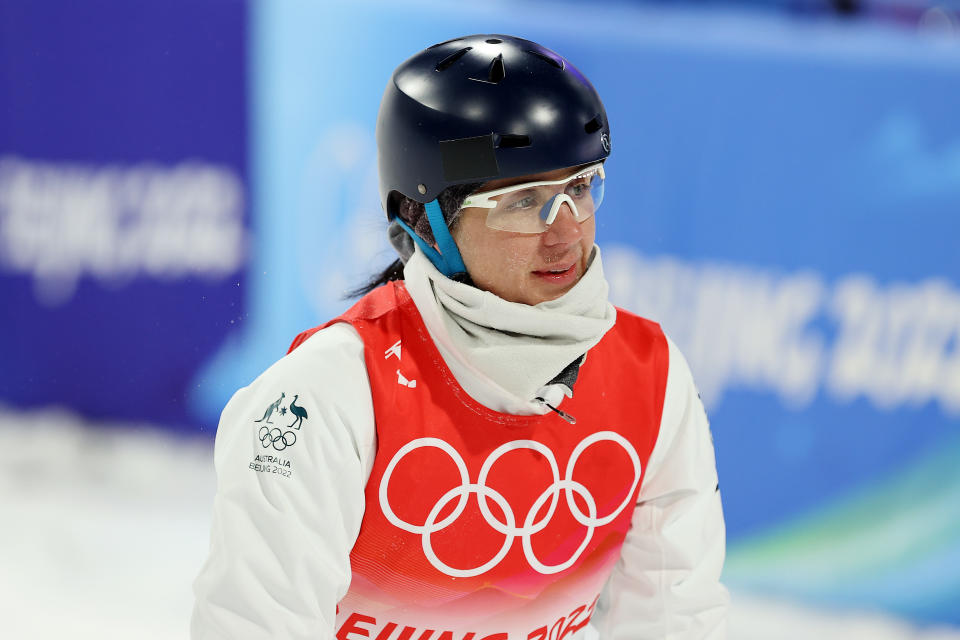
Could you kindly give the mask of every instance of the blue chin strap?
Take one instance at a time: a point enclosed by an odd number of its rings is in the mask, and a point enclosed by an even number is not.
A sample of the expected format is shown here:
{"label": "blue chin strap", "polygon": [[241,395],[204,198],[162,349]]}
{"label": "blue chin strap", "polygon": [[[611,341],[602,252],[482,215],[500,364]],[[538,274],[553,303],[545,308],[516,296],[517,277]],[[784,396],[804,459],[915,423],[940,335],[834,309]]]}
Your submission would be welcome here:
{"label": "blue chin strap", "polygon": [[424,204],[430,226],[439,251],[429,245],[408,225],[398,216],[394,219],[406,232],[427,256],[431,262],[445,277],[452,278],[458,274],[463,274],[467,271],[458,248],[450,233],[437,200],[436,199]]}

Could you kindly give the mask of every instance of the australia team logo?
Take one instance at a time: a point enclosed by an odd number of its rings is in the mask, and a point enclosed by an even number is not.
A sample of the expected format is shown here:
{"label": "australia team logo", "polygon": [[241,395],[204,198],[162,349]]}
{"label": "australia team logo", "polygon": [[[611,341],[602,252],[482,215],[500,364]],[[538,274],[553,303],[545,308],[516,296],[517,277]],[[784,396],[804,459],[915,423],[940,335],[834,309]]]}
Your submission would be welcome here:
{"label": "australia team logo", "polygon": [[[591,434],[578,443],[569,457],[562,478],[559,465],[553,451],[541,442],[530,440],[514,440],[501,445],[486,457],[475,482],[471,477],[464,459],[454,447],[442,439],[431,437],[418,438],[401,447],[387,465],[379,486],[379,501],[382,512],[391,524],[403,530],[420,536],[423,553],[433,567],[450,577],[465,578],[477,576],[494,569],[507,555],[518,538],[525,557],[532,569],[546,575],[560,572],[572,566],[581,556],[589,544],[596,529],[610,523],[627,508],[641,479],[641,464],[637,452],[626,438],[611,430]],[[396,468],[407,455],[422,448],[436,449],[439,462],[444,456],[453,462],[459,475],[459,484],[450,488],[432,506],[422,522],[408,522],[397,515],[388,498],[390,482]],[[488,561],[474,567],[455,567],[440,558],[433,548],[431,537],[452,525],[464,512],[473,493],[477,496],[479,510],[487,526],[503,538],[500,548]],[[600,442],[610,442],[619,446],[632,465],[632,479],[629,490],[621,503],[607,513],[598,513],[597,500],[589,487],[573,479],[578,462],[588,448]],[[525,513],[518,513],[502,493],[488,485],[488,478],[501,456],[518,449],[530,449],[542,455],[551,468],[552,482],[536,499]],[[535,553],[532,538],[550,524],[560,504],[561,494],[574,520],[585,529],[584,539],[566,560],[552,564],[544,563]],[[490,507],[491,500],[496,505],[497,516]],[[452,512],[448,507],[455,502]]]}
{"label": "australia team logo", "polygon": [[[258,432],[258,436],[263,448],[272,448],[279,452],[295,444],[297,440],[297,433],[304,421],[308,419],[308,411],[296,401],[300,398],[296,394],[285,406],[286,393],[282,392],[280,397],[266,407],[261,417],[253,422],[261,424]],[[292,417],[292,421],[288,424],[285,423]]]}

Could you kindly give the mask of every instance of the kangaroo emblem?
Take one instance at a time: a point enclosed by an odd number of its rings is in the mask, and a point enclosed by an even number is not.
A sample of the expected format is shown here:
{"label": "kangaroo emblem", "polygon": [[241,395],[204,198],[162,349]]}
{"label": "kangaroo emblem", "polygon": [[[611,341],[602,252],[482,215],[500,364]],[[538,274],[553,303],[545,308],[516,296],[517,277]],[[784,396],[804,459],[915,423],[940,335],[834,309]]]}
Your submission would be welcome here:
{"label": "kangaroo emblem", "polygon": [[267,424],[272,424],[270,418],[273,413],[277,409],[284,398],[286,394],[282,392],[280,397],[274,402],[267,407],[262,418],[253,422],[261,422],[266,421]]}

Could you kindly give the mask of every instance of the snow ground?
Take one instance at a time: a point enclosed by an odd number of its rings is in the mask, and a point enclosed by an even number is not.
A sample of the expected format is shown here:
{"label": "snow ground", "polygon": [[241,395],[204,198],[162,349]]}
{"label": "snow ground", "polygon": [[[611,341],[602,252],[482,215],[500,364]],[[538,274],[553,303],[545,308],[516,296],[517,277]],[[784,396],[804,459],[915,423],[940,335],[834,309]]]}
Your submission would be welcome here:
{"label": "snow ground", "polygon": [[[64,411],[48,410],[25,413],[0,407],[0,449],[5,453],[0,469],[0,502],[4,521],[0,529],[0,603],[5,637],[39,640],[130,640],[170,640],[187,638],[192,599],[190,586],[206,555],[210,509],[215,488],[211,441],[172,436],[144,425],[91,425]],[[874,614],[826,612],[791,603],[734,593],[730,619],[730,640],[960,640],[960,629],[917,629],[903,621]]]}

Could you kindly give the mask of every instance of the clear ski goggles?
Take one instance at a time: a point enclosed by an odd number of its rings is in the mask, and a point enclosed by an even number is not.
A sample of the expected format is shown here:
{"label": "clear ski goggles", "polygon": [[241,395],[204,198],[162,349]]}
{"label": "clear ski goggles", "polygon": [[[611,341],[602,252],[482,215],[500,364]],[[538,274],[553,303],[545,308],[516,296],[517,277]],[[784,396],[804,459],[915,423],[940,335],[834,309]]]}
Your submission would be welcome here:
{"label": "clear ski goggles", "polygon": [[567,204],[579,224],[592,217],[603,200],[605,176],[601,162],[580,170],[572,176],[557,180],[522,183],[499,189],[471,194],[465,200],[462,207],[474,207],[490,209],[485,223],[489,228],[511,232],[537,234],[545,232],[555,220],[563,204]]}

